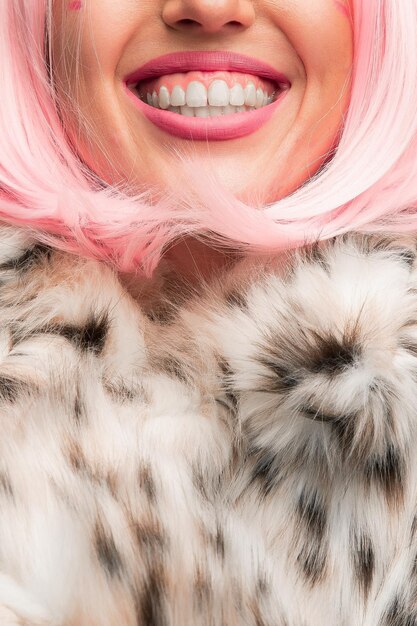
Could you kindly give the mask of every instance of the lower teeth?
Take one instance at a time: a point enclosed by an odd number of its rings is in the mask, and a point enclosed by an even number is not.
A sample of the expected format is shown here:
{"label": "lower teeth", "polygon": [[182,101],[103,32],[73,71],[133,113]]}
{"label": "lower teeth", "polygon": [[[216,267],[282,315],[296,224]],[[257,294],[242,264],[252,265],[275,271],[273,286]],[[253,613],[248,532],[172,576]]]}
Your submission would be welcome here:
{"label": "lower teeth", "polygon": [[255,110],[255,107],[243,106],[232,106],[230,105],[226,107],[213,107],[209,106],[197,107],[169,107],[168,111],[174,112],[181,115],[191,117],[215,117],[233,114]]}
{"label": "lower teeth", "polygon": [[[230,105],[222,107],[218,106],[189,107],[187,106],[170,106],[164,110],[179,114],[180,115],[188,117],[216,117],[228,115],[245,112],[254,111],[267,105],[274,101],[274,97],[272,95],[266,104],[261,107],[249,106],[244,105],[242,106],[234,106]],[[147,103],[154,108],[161,109],[161,107],[155,106],[148,101]],[[146,98],[141,96],[142,101],[146,102]]]}

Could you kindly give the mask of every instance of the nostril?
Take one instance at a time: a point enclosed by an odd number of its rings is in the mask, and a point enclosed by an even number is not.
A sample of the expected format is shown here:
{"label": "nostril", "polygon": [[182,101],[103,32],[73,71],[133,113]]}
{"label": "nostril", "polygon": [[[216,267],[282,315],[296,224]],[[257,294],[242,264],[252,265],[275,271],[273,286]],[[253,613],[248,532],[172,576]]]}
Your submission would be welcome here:
{"label": "nostril", "polygon": [[165,0],[160,16],[167,27],[176,30],[188,30],[190,34],[205,33],[209,34],[238,32],[253,25],[256,18],[253,2],[248,0]]}
{"label": "nostril", "polygon": [[[186,18],[175,21],[177,22],[175,23],[180,26],[198,26],[200,27],[204,25],[196,20]],[[236,20],[233,20],[226,23],[225,26],[236,28],[243,27],[242,23]]]}
{"label": "nostril", "polygon": [[201,24],[195,20],[189,19],[185,18],[187,19],[182,19],[177,21],[177,24],[182,25],[192,25],[196,24],[200,26],[201,26]]}

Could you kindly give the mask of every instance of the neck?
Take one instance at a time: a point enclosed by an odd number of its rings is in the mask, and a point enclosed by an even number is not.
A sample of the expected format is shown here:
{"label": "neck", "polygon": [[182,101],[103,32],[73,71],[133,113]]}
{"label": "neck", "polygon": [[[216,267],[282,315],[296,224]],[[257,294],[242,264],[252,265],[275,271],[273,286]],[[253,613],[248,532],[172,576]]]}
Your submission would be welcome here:
{"label": "neck", "polygon": [[173,266],[176,272],[186,281],[194,284],[209,280],[215,274],[236,262],[236,253],[229,250],[217,250],[202,242],[191,238],[186,239],[182,239],[167,250],[164,256]]}

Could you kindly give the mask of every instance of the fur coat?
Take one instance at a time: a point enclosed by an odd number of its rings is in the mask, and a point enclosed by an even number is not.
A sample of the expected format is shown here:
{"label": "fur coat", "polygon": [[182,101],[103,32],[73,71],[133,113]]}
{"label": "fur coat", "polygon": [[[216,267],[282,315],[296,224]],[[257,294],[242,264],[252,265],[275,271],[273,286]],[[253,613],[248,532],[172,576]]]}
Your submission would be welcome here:
{"label": "fur coat", "polygon": [[417,624],[417,298],[416,237],[348,235],[270,258],[245,260],[204,286],[189,289],[163,268],[151,284],[135,276],[120,276],[111,266],[53,250],[34,241],[24,230],[0,227],[0,625],[5,626],[411,626]]}

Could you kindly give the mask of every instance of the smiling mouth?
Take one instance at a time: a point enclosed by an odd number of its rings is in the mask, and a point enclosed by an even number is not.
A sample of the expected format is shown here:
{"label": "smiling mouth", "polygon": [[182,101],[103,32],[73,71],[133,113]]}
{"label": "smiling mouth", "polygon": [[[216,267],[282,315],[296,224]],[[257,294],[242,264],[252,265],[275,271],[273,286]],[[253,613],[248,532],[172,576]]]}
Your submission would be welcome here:
{"label": "smiling mouth", "polygon": [[145,118],[162,131],[182,139],[202,141],[224,141],[247,136],[255,132],[267,123],[281,106],[291,88],[289,78],[268,64],[249,56],[227,51],[198,51],[181,51],[164,55],[151,60],[124,78],[124,88],[135,107]]}
{"label": "smiling mouth", "polygon": [[130,89],[146,104],[154,108],[165,110],[187,117],[216,117],[252,111],[265,107],[272,103],[287,87],[266,79],[250,74],[226,71],[188,71],[190,72],[175,73],[141,81],[136,84],[130,85]]}

